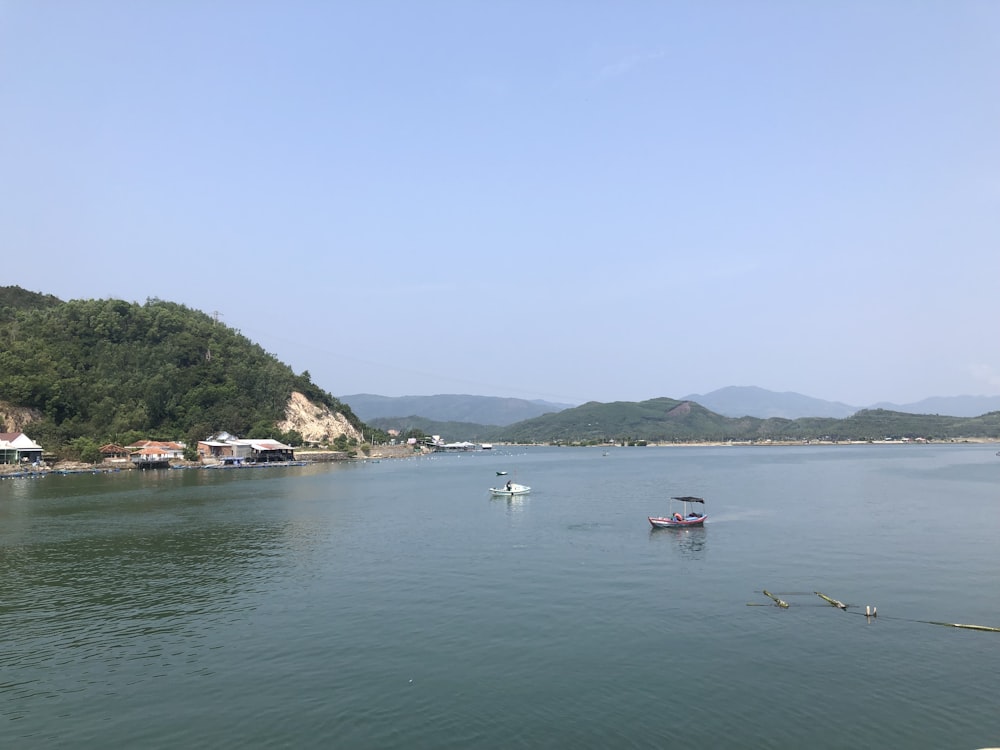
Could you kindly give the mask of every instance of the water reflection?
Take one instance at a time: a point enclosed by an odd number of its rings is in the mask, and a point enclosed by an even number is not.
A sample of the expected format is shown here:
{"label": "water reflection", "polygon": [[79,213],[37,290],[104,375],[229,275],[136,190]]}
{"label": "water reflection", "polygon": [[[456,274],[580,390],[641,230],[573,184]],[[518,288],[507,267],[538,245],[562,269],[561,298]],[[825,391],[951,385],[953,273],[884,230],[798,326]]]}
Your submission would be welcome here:
{"label": "water reflection", "polygon": [[701,558],[705,550],[706,538],[706,527],[694,527],[692,528],[651,528],[650,533],[650,539],[662,542],[670,541],[675,544],[681,555],[686,558],[695,559]]}
{"label": "water reflection", "polygon": [[527,495],[513,496],[498,496],[494,495],[490,497],[492,502],[505,503],[509,511],[522,511],[527,503]]}

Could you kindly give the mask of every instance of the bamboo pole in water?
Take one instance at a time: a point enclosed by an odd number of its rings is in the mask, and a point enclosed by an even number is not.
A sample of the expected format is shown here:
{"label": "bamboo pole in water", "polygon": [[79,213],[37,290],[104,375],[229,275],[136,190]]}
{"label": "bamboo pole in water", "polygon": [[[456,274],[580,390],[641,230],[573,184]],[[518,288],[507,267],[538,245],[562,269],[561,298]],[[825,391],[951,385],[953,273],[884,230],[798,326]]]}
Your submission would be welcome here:
{"label": "bamboo pole in water", "polygon": [[813,592],[833,606],[846,611],[848,605],[840,601],[827,596],[820,592],[817,591]]}
{"label": "bamboo pole in water", "polygon": [[766,589],[761,592],[763,593],[774,601],[777,606],[783,608],[788,608],[789,604],[785,601],[779,598],[767,590]]}

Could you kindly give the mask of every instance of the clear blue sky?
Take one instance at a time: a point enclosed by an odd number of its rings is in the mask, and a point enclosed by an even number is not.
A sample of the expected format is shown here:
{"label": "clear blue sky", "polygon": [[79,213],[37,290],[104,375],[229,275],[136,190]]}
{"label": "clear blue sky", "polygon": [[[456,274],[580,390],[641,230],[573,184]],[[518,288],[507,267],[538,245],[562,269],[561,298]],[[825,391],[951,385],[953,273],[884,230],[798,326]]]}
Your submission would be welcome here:
{"label": "clear blue sky", "polygon": [[0,0],[0,282],[68,299],[157,297],[213,313],[334,395],[468,393],[573,402],[679,397],[732,385],[752,385],[859,405],[958,394],[1000,394],[1000,2],[802,2],[579,2],[136,2]]}

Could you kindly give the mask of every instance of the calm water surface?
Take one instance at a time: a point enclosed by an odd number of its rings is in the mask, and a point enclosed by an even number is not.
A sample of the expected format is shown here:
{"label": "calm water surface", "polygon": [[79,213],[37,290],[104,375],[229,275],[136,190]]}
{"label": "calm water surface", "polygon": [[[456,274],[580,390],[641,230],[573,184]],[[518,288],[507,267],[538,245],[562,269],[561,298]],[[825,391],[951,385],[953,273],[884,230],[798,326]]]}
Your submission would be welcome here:
{"label": "calm water surface", "polygon": [[[0,694],[0,747],[301,748],[973,748],[1000,744],[1000,634],[932,625],[945,621],[1000,627],[1000,460],[992,446],[870,446],[714,448],[520,449],[355,464],[226,471],[194,470],[0,481]],[[645,516],[666,513],[669,495],[703,495],[710,517],[704,529],[651,531]],[[488,497],[498,469],[535,489],[514,501]],[[852,605],[845,613],[826,604],[812,592],[821,591]],[[767,606],[764,587],[791,602],[788,610]],[[876,621],[863,617],[865,604],[879,607]]]}

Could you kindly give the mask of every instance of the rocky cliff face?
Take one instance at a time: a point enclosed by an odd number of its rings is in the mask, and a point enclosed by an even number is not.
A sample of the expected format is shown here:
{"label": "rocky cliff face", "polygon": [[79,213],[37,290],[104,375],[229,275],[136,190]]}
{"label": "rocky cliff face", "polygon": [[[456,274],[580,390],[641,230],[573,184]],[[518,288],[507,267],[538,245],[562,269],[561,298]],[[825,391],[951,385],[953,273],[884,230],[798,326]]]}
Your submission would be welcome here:
{"label": "rocky cliff face", "polygon": [[11,433],[22,432],[27,432],[26,427],[29,423],[40,418],[41,414],[36,410],[28,408],[13,406],[4,402],[0,402],[0,432],[7,432]]}
{"label": "rocky cliff face", "polygon": [[301,393],[293,391],[285,412],[285,420],[276,425],[277,429],[284,431],[294,430],[301,434],[306,442],[327,442],[343,434],[350,438],[354,438],[361,442],[363,437],[356,428],[352,426],[342,414],[333,412],[326,406],[313,404]]}
{"label": "rocky cliff face", "polygon": [[[284,421],[277,423],[276,428],[282,431],[294,430],[300,433],[307,442],[328,442],[343,434],[350,438],[354,438],[361,442],[363,437],[356,428],[352,426],[342,414],[335,413],[325,406],[312,404],[302,393],[293,392],[286,408]],[[37,410],[14,406],[0,401],[0,432],[30,432],[29,426],[31,422],[40,418],[41,414]]]}

